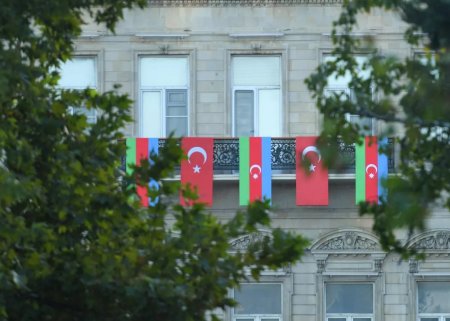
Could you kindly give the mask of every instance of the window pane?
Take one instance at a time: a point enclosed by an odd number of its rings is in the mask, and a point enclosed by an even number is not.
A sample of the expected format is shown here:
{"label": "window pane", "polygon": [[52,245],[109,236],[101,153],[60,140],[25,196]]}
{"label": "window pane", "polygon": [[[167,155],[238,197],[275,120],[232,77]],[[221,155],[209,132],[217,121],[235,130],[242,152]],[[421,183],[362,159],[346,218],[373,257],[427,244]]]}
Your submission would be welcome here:
{"label": "window pane", "polygon": [[[335,73],[329,76],[327,80],[328,82],[328,87],[335,88],[333,87],[337,87],[341,88],[344,87],[348,87],[351,80],[351,76],[349,72],[347,71],[343,76],[339,75],[338,77],[336,72]],[[368,60],[368,56],[356,56],[355,58],[358,65],[360,67],[359,74],[362,78],[363,79],[367,79],[370,75],[370,71],[366,70],[362,70],[362,67],[364,63]],[[336,58],[334,56],[328,55],[324,57],[324,62],[330,62],[335,60]]]}
{"label": "window pane", "polygon": [[373,313],[373,289],[371,284],[326,284],[326,309],[327,313]]}
{"label": "window pane", "polygon": [[166,116],[187,116],[187,90],[167,90],[166,93]]}
{"label": "window pane", "polygon": [[58,86],[63,88],[82,89],[89,87],[96,88],[96,73],[95,58],[91,57],[76,57],[62,64],[60,72],[61,77],[59,81]]}
{"label": "window pane", "polygon": [[450,282],[418,282],[418,295],[419,313],[450,313]]}
{"label": "window pane", "polygon": [[361,117],[357,115],[349,115],[350,121],[350,122],[354,124],[358,124],[361,130],[360,132],[364,135],[369,136],[373,134],[373,119],[371,118],[365,117]]}
{"label": "window pane", "polygon": [[239,90],[235,92],[235,113],[234,117],[235,127],[235,136],[239,137],[244,136],[254,136],[254,92],[247,90]]}
{"label": "window pane", "polygon": [[188,61],[186,57],[144,57],[140,59],[140,82],[141,86],[155,86],[159,87],[172,86],[181,86],[186,87],[188,84]]}
{"label": "window pane", "polygon": [[261,321],[278,321],[281,319],[275,318],[262,318]]}
{"label": "window pane", "polygon": [[420,321],[439,321],[439,318],[420,318]]}
{"label": "window pane", "polygon": [[346,321],[346,318],[329,318],[326,320],[331,321]]}
{"label": "window pane", "polygon": [[242,319],[244,318],[237,318],[239,319],[235,319],[235,321],[254,321],[254,319],[252,318],[248,318]]}
{"label": "window pane", "polygon": [[281,284],[242,284],[240,289],[235,291],[235,298],[239,305],[235,309],[235,314],[281,314]]}
{"label": "window pane", "polygon": [[161,92],[157,91],[153,91],[151,92],[143,92],[142,99],[142,106],[141,127],[141,137],[162,137],[162,111]]}
{"label": "window pane", "polygon": [[232,61],[233,81],[233,86],[280,86],[281,79],[280,66],[280,57],[276,56],[272,57],[266,56],[268,57],[233,57]]}
{"label": "window pane", "polygon": [[258,131],[257,135],[260,136],[276,137],[281,136],[281,114],[280,93],[280,89],[271,89],[269,90],[259,90],[258,127]]}
{"label": "window pane", "polygon": [[353,318],[353,321],[371,321],[371,318]]}
{"label": "window pane", "polygon": [[167,117],[166,120],[166,136],[173,132],[176,137],[186,136],[188,135],[187,128],[187,117]]}
{"label": "window pane", "polygon": [[85,107],[75,107],[73,108],[72,109],[72,114],[83,115],[85,115],[88,123],[92,124],[96,123],[97,117],[97,111],[94,109],[88,109]]}

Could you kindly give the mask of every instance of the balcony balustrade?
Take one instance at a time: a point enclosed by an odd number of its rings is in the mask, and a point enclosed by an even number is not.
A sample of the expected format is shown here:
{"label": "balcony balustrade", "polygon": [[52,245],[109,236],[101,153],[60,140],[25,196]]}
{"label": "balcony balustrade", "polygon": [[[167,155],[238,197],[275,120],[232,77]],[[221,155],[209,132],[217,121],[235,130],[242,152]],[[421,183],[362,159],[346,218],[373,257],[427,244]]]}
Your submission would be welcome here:
{"label": "balcony balustrade", "polygon": [[[239,169],[239,138],[214,138],[213,158],[214,174],[218,175],[223,174],[231,174],[236,173]],[[291,174],[295,173],[296,166],[295,151],[295,138],[272,138],[271,143],[272,169],[275,173],[286,174]],[[328,173],[335,174],[353,174],[355,170],[355,148],[353,144],[348,145],[339,140],[339,146],[340,164],[339,168],[330,168]],[[388,167],[389,173],[394,173],[396,168],[395,163],[395,157],[394,138],[388,138]],[[159,139],[159,148],[164,147],[165,139]],[[125,170],[126,159],[124,155],[122,161],[121,168]]]}

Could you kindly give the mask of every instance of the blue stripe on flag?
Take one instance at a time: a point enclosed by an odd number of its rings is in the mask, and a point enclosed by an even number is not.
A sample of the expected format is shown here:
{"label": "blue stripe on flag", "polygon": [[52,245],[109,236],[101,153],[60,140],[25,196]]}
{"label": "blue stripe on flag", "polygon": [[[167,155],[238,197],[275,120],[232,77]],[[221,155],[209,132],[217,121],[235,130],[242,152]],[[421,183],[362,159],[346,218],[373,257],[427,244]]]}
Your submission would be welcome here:
{"label": "blue stripe on flag", "polygon": [[[149,138],[148,145],[148,155],[150,160],[150,155],[153,153],[157,155],[159,154],[159,148],[158,143],[159,145],[159,139],[157,138]],[[151,179],[150,178],[149,187],[150,189],[159,190],[159,185],[155,180]],[[149,205],[153,207],[159,202],[159,197],[156,197],[154,201],[149,197]],[[151,160],[150,161],[150,165],[151,164],[155,163]]]}
{"label": "blue stripe on flag", "polygon": [[[385,186],[388,175],[388,158],[386,154],[378,152],[378,193],[379,199],[381,198],[386,199],[387,195],[387,190],[386,186]],[[387,148],[388,142],[387,138],[384,138],[378,142],[378,148],[385,149]]]}
{"label": "blue stripe on flag", "polygon": [[262,198],[266,198],[271,200],[272,196],[271,189],[271,176],[272,172],[271,167],[271,137],[261,137],[262,143]]}

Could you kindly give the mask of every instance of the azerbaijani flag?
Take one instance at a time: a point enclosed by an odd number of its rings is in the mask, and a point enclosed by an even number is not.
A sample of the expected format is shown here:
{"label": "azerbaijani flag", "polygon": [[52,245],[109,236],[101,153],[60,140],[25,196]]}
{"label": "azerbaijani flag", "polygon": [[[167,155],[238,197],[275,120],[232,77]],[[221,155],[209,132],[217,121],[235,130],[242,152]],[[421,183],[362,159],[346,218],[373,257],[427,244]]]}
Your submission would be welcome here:
{"label": "azerbaijani flag", "polygon": [[386,155],[379,153],[379,146],[387,146],[387,138],[381,140],[378,145],[377,137],[373,136],[367,136],[364,140],[364,144],[355,144],[355,171],[356,175],[355,186],[356,193],[355,197],[356,203],[363,202],[378,203],[381,198],[385,198],[387,194],[387,190],[382,184],[388,175],[388,160]]}
{"label": "azerbaijani flag", "polygon": [[240,175],[239,188],[240,193],[239,204],[244,206],[256,200],[271,199],[271,137],[241,137],[239,140],[239,171]]}
{"label": "azerbaijani flag", "polygon": [[[126,141],[127,150],[126,157],[126,172],[131,175],[133,171],[132,166],[139,166],[142,161],[148,160],[152,152],[158,155],[158,138],[127,138]],[[142,206],[148,207],[149,205],[154,206],[159,199],[155,199],[153,202],[147,195],[147,187],[138,185],[136,188],[137,193],[140,199]],[[149,186],[151,188],[156,189],[160,188],[156,181],[150,179]]]}

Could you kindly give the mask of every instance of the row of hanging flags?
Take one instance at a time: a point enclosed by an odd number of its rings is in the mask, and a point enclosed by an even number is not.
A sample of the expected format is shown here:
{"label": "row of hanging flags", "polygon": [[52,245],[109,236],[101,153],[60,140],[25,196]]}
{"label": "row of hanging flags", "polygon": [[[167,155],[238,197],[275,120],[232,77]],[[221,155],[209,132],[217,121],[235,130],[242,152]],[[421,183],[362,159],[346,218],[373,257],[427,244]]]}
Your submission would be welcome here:
{"label": "row of hanging flags", "polygon": [[[271,178],[272,172],[271,137],[240,137],[239,142],[239,205],[246,205],[252,201],[272,198],[272,183]],[[327,206],[329,202],[328,183],[328,170],[323,164],[321,154],[316,146],[317,136],[307,136],[305,137],[296,137],[296,206]],[[376,136],[367,136],[361,145],[355,144],[355,165],[356,203],[363,201],[374,203],[379,202],[381,197],[386,197],[387,192],[382,182],[388,176],[388,160],[386,155],[379,152],[380,147],[387,145],[387,138],[378,142]],[[213,202],[213,138],[195,137],[186,137],[181,139],[181,146],[188,158],[181,161],[181,184],[189,184],[197,191],[198,197],[197,201],[212,206]],[[139,166],[142,161],[148,161],[151,153],[158,154],[158,138],[127,138],[126,170],[129,175],[133,172],[133,166]],[[147,186],[137,186],[136,190],[141,202],[142,206],[153,206],[157,203],[158,199],[153,200],[147,197]],[[148,187],[158,189],[158,183],[151,179]],[[186,206],[185,200],[180,196],[180,203]],[[305,163],[310,164],[306,171],[303,167]]]}

